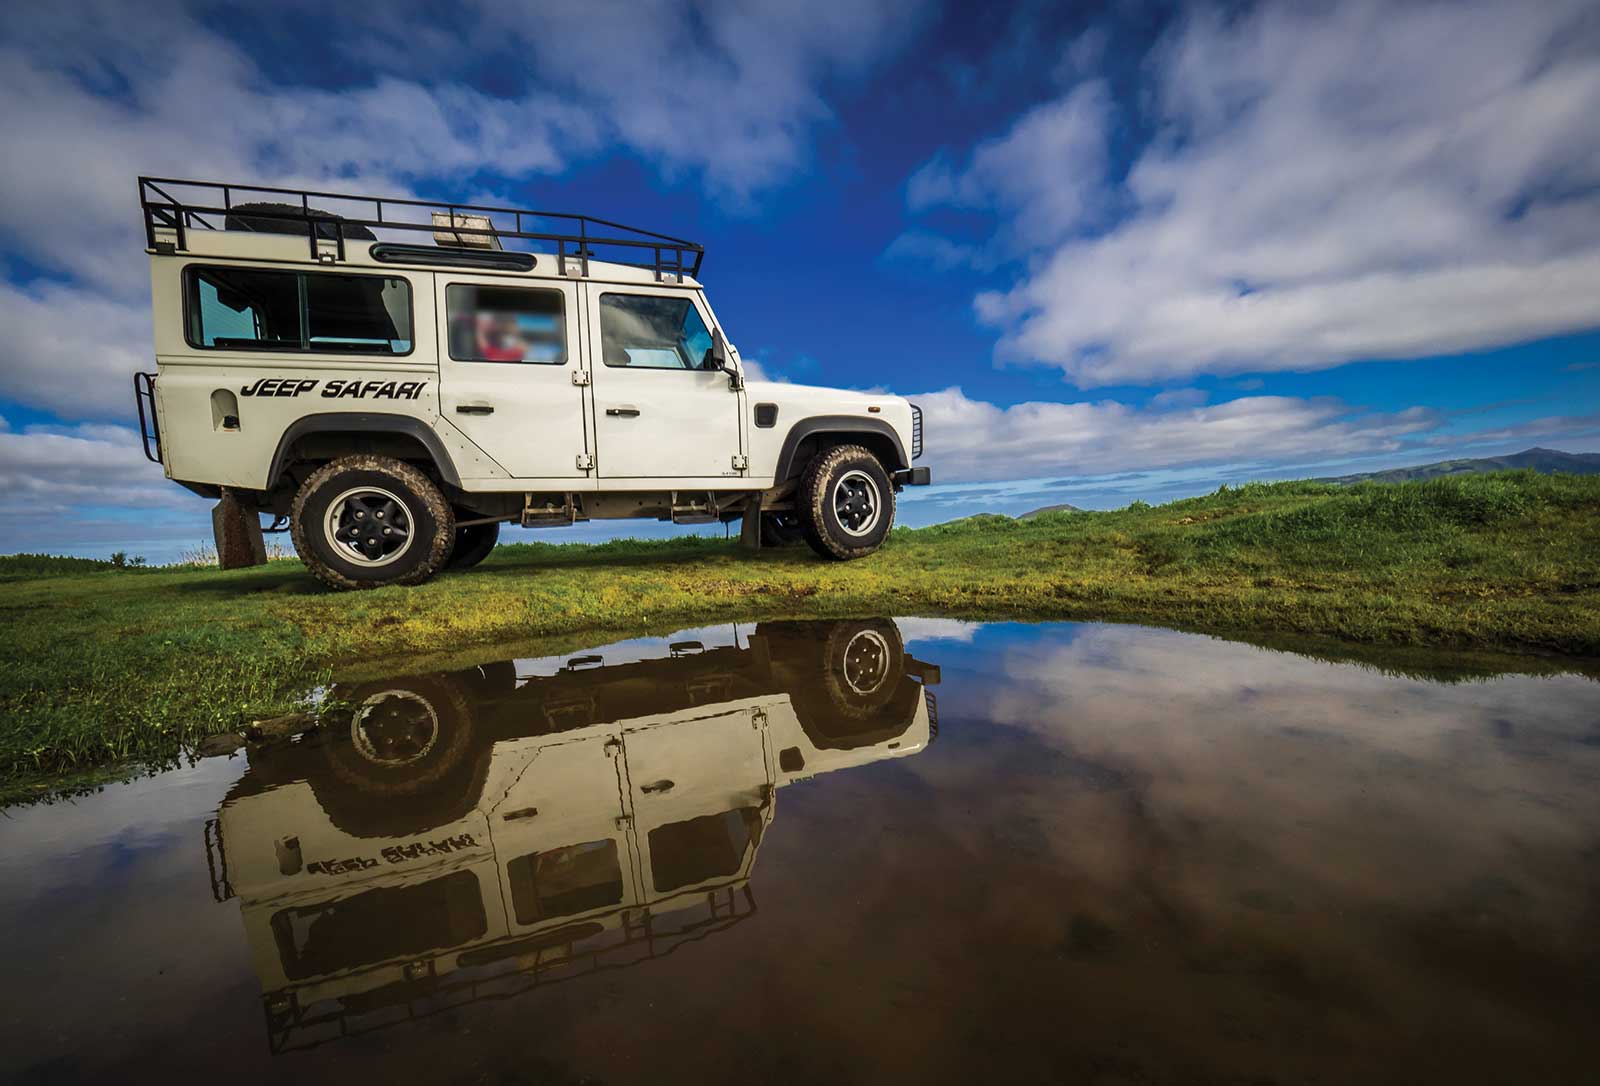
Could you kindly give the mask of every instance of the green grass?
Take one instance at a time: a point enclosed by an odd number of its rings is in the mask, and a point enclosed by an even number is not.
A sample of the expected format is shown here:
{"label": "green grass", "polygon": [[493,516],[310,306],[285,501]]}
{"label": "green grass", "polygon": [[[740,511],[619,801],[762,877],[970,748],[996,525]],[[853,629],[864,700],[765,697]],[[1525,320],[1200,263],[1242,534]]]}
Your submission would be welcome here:
{"label": "green grass", "polygon": [[0,777],[176,759],[202,737],[298,705],[309,687],[335,674],[415,669],[421,659],[493,658],[505,642],[575,645],[721,620],[879,614],[941,614],[977,618],[1074,618],[1159,624],[1287,645],[1343,639],[1353,657],[1440,645],[1465,652],[1524,652],[1527,670],[1595,671],[1600,650],[1600,478],[1520,472],[1346,487],[1312,483],[1252,484],[1158,507],[1047,514],[1025,521],[986,515],[921,530],[897,530],[879,554],[847,565],[817,561],[805,547],[749,553],[721,540],[622,541],[595,546],[538,544],[503,547],[477,571],[442,576],[417,588],[338,594],[325,591],[291,560],[247,571],[84,569],[70,560],[0,558],[0,648],[10,665],[0,673]]}

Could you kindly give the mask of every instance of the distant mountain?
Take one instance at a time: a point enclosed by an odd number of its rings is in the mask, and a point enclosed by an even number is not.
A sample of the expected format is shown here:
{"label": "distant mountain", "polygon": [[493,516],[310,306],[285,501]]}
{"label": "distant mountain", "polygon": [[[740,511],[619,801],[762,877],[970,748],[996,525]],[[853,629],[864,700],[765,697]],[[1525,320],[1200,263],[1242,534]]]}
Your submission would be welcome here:
{"label": "distant mountain", "polygon": [[1421,480],[1453,475],[1529,468],[1540,473],[1563,472],[1575,474],[1600,474],[1600,453],[1575,454],[1535,447],[1517,453],[1496,457],[1449,460],[1412,467],[1318,479],[1313,481],[1345,485],[1368,481],[1388,483]]}
{"label": "distant mountain", "polygon": [[1041,507],[1020,515],[1017,519],[1026,520],[1034,518],[1042,514],[1058,512],[1072,512],[1083,511],[1078,507],[1065,503]]}

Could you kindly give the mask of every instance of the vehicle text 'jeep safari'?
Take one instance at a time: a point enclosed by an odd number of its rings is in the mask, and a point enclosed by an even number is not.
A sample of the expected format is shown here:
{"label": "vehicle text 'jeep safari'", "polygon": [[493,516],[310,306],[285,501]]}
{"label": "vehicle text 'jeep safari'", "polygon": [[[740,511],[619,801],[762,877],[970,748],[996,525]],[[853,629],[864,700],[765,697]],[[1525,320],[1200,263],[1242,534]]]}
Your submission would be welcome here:
{"label": "vehicle text 'jeep safari'", "polygon": [[501,524],[564,525],[584,520],[647,517],[687,524],[743,519],[742,539],[751,546],[805,540],[825,558],[848,559],[872,553],[892,528],[898,489],[928,483],[928,469],[912,467],[922,445],[920,411],[894,395],[750,381],[697,281],[704,250],[695,243],[580,215],[141,177],[140,198],[151,265],[157,372],[134,379],[146,451],[175,482],[220,502],[214,517],[223,564],[241,564],[235,553],[259,553],[259,511],[286,520],[297,551],[316,576],[340,589],[419,582],[441,568],[473,566],[492,550]]}

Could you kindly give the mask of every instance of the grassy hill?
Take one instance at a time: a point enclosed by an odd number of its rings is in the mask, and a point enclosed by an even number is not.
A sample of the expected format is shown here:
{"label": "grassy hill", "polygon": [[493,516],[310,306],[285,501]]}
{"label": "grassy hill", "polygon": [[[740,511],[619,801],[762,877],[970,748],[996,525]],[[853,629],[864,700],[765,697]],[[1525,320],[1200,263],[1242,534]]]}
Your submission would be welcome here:
{"label": "grassy hill", "polygon": [[1030,520],[1046,514],[1061,513],[1082,512],[1081,508],[1065,503],[1061,503],[1037,508],[1021,515],[1016,519],[1023,520]]}
{"label": "grassy hill", "polygon": [[619,637],[734,619],[924,614],[1013,619],[1093,619],[1166,625],[1238,636],[1337,637],[1355,645],[1528,651],[1528,669],[1600,671],[1600,477],[1514,473],[1469,475],[1403,484],[1258,483],[1164,505],[1105,512],[1044,513],[1025,521],[991,514],[918,530],[898,529],[878,555],[849,564],[822,562],[803,547],[753,553],[721,540],[696,538],[583,545],[505,546],[478,570],[441,576],[422,586],[339,595],[324,590],[292,559],[243,571],[112,569],[52,572],[31,559],[0,559],[0,656],[0,776],[174,757],[203,737],[288,708],[329,675],[424,669],[445,654],[503,658],[507,641],[557,652]]}
{"label": "grassy hill", "polygon": [[1583,475],[1600,474],[1600,454],[1575,454],[1535,447],[1520,452],[1498,457],[1447,460],[1418,466],[1319,479],[1314,481],[1342,485],[1364,482],[1391,483],[1423,480],[1455,475],[1515,470],[1530,470],[1542,473],[1560,472]]}

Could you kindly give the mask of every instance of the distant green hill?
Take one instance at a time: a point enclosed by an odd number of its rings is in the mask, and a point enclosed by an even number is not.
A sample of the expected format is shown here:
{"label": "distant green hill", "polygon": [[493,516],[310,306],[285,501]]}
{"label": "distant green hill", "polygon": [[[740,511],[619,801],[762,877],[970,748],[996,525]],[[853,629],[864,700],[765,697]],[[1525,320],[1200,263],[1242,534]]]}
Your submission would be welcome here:
{"label": "distant green hill", "polygon": [[1600,474],[1600,454],[1575,454],[1535,447],[1520,452],[1499,457],[1456,459],[1411,467],[1317,479],[1313,481],[1345,485],[1366,482],[1392,483],[1429,479],[1446,476],[1518,469],[1529,469],[1542,473],[1564,472],[1578,475]]}
{"label": "distant green hill", "polygon": [[1057,512],[1081,512],[1081,508],[1068,504],[1063,503],[1041,507],[1020,515],[1017,519],[1022,520],[1032,519],[1042,514]]}

